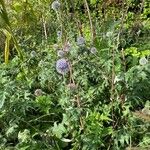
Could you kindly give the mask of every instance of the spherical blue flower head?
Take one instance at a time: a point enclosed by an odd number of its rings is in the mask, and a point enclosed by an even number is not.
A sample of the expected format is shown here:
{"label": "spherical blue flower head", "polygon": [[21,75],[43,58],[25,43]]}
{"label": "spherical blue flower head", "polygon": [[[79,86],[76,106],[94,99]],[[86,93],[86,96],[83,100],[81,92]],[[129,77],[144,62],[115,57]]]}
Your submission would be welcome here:
{"label": "spherical blue flower head", "polygon": [[57,55],[62,58],[63,56],[64,58],[65,52],[63,50],[58,50]]}
{"label": "spherical blue flower head", "polygon": [[77,40],[77,45],[80,46],[84,46],[85,42],[85,41],[84,37],[80,36],[82,37],[78,37]]}
{"label": "spherical blue flower head", "polygon": [[56,69],[58,73],[63,74],[67,73],[69,70],[69,65],[66,59],[62,58],[62,59],[57,60],[56,65]]}
{"label": "spherical blue flower head", "polygon": [[55,0],[52,4],[51,6],[54,11],[58,11],[60,8],[60,4],[58,0]]}

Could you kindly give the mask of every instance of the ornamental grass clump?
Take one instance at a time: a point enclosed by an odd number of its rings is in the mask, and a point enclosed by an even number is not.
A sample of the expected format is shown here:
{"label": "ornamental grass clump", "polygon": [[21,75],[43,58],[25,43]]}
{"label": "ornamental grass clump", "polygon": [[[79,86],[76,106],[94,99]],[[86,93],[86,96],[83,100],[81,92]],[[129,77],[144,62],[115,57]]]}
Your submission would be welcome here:
{"label": "ornamental grass clump", "polygon": [[58,60],[57,59],[56,65],[56,69],[58,73],[63,75],[67,73],[69,70],[69,65],[66,59],[62,58]]}

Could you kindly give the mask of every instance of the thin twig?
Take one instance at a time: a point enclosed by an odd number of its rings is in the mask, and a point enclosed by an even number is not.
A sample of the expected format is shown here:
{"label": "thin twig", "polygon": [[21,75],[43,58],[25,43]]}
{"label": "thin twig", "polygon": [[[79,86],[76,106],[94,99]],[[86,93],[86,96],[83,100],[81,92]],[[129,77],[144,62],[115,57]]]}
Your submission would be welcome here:
{"label": "thin twig", "polygon": [[69,64],[70,78],[70,83],[75,83],[73,76],[72,70],[72,66],[71,63],[67,63]]}
{"label": "thin twig", "polygon": [[[79,95],[77,93],[76,97],[77,107],[80,108],[81,108],[80,99],[79,100]],[[80,120],[81,129],[84,129],[84,126],[82,117],[81,115]]]}
{"label": "thin twig", "polygon": [[43,16],[42,15],[43,26],[45,38],[47,40],[48,39],[46,26],[46,22]]}

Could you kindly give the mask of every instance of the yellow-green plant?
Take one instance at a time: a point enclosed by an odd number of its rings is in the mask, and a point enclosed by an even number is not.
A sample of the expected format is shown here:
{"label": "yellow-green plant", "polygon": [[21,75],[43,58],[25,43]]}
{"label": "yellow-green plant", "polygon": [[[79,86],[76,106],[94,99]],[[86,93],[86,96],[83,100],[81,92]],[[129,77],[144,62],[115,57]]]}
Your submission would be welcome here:
{"label": "yellow-green plant", "polygon": [[14,35],[13,31],[11,27],[11,24],[9,20],[7,12],[4,1],[2,0],[0,0],[0,17],[1,19],[4,23],[3,28],[2,26],[0,31],[3,32],[6,37],[5,46],[5,62],[7,65],[9,58],[9,51],[10,39],[12,38],[13,43],[15,48],[16,49],[19,56],[22,61],[23,59],[23,55],[17,41],[15,36]]}

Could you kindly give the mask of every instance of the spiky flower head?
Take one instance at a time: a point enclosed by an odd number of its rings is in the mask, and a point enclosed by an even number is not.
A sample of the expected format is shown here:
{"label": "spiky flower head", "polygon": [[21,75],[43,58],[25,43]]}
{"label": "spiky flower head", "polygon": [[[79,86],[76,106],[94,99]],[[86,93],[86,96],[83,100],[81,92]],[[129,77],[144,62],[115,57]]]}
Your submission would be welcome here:
{"label": "spiky flower head", "polygon": [[63,74],[67,73],[69,70],[69,65],[66,59],[62,58],[58,60],[57,59],[56,65],[56,69],[58,73]]}
{"label": "spiky flower head", "polygon": [[51,6],[54,11],[58,11],[60,8],[60,2],[57,0],[55,0],[52,4]]}
{"label": "spiky flower head", "polygon": [[57,56],[62,58],[63,56],[64,58],[65,52],[62,50],[58,50],[57,52]]}
{"label": "spiky flower head", "polygon": [[40,89],[36,89],[34,93],[35,96],[41,96],[43,93],[44,92]]}
{"label": "spiky flower head", "polygon": [[139,64],[141,65],[145,65],[149,62],[148,61],[145,57],[143,57],[139,60]]}
{"label": "spiky flower head", "polygon": [[77,38],[77,45],[80,46],[84,46],[85,42],[85,41],[84,37],[81,36]]}
{"label": "spiky flower head", "polygon": [[95,47],[92,47],[90,50],[90,51],[92,54],[96,54],[97,50]]}

